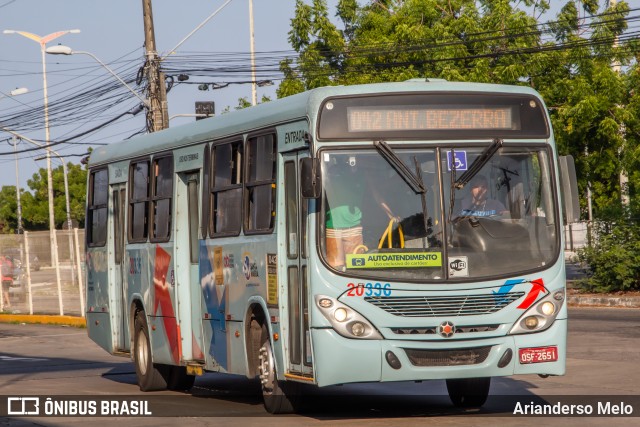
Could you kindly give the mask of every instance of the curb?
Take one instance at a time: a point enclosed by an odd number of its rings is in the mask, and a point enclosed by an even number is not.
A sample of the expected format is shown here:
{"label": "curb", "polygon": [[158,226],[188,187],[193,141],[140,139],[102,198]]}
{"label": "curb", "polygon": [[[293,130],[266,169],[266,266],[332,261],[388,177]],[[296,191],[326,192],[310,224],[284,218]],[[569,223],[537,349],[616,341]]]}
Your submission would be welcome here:
{"label": "curb", "polygon": [[23,323],[36,324],[59,325],[71,326],[84,328],[86,325],[86,318],[71,316],[47,315],[3,314],[0,314],[0,323]]}
{"label": "curb", "polygon": [[610,297],[588,296],[568,296],[567,300],[568,306],[581,307],[608,307],[631,308],[640,308],[640,297]]}

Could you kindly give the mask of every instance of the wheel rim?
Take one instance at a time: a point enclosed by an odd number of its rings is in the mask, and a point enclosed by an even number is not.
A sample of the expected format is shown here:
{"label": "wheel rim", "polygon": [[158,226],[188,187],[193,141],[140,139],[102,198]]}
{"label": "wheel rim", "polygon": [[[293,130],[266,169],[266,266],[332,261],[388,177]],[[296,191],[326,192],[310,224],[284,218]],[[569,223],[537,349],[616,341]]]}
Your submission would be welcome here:
{"label": "wheel rim", "polygon": [[259,349],[259,376],[264,394],[270,394],[273,392],[275,379],[275,367],[273,361],[273,354],[269,341]]}
{"label": "wheel rim", "polygon": [[146,375],[147,367],[148,344],[145,336],[143,331],[141,329],[138,334],[137,345],[136,359],[138,366],[139,370],[142,376]]}

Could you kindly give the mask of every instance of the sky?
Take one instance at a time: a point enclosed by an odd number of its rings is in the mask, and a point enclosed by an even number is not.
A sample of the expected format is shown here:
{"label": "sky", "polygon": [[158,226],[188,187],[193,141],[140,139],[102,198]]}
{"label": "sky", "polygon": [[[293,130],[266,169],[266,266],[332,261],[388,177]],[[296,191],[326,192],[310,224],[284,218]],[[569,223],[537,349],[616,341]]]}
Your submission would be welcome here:
{"label": "sky", "polygon": [[[79,29],[81,33],[64,35],[48,43],[47,47],[62,44],[76,51],[90,52],[119,74],[136,69],[143,64],[144,42],[142,0],[0,0],[0,118],[30,107],[42,107],[44,98],[41,51],[39,43],[17,34],[2,34],[8,29],[33,33],[42,36],[64,30]],[[179,60],[181,54],[205,53],[211,57],[229,58],[219,53],[226,53],[235,58],[248,58],[250,50],[249,0],[233,0],[176,50],[173,61]],[[228,0],[152,0],[157,51],[161,54],[168,52],[208,17],[225,4]],[[46,74],[50,111],[55,100],[94,85],[119,84],[103,67],[87,55],[58,56],[46,55]],[[253,0],[255,48],[256,55],[294,55],[287,39],[296,0]],[[217,90],[199,91],[196,84],[176,84],[168,94],[169,116],[194,113],[194,101],[215,101],[217,114],[227,106],[236,107],[241,96],[251,100],[251,84],[233,84]],[[125,116],[99,131],[75,140],[85,145],[60,144],[54,148],[62,156],[85,153],[88,146],[121,141],[145,127],[144,114]],[[135,108],[140,102],[122,86],[122,101],[117,111],[100,111],[76,123],[60,124],[62,116],[50,117],[51,141],[59,141],[114,118],[116,113]],[[16,185],[15,161],[10,133],[0,132],[0,186]],[[46,161],[34,159],[43,155],[45,151],[18,153],[19,178],[20,186],[26,188],[28,179],[41,168],[46,168]],[[190,78],[190,81],[214,81],[219,83],[250,80],[245,76],[236,76],[232,65],[226,74],[215,78]],[[42,144],[45,140],[43,113],[41,122],[19,133]],[[278,81],[274,80],[277,85],[257,88],[258,99],[265,95],[274,99]],[[176,117],[170,120],[171,127],[194,121],[193,117]],[[29,93],[10,97],[11,90],[23,87],[29,89]],[[17,146],[18,151],[32,146],[22,140]],[[78,164],[80,157],[71,156],[66,160]],[[54,155],[52,162],[54,168],[61,164]],[[338,0],[328,0],[331,11]]]}

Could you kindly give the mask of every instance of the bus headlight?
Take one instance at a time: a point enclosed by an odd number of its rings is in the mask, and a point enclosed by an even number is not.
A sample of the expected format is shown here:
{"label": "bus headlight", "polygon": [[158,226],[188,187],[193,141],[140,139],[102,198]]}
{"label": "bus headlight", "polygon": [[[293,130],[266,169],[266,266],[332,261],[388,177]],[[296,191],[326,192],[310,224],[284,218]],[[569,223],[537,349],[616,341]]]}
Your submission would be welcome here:
{"label": "bus headlight", "polygon": [[316,304],[320,311],[331,324],[334,330],[343,337],[361,339],[382,339],[381,335],[371,323],[363,316],[354,310],[338,301],[337,299],[319,295],[315,297]]}
{"label": "bus headlight", "polygon": [[348,314],[346,309],[341,307],[339,307],[334,311],[333,316],[336,321],[340,322],[344,322],[347,318]]}
{"label": "bus headlight", "polygon": [[520,334],[538,332],[548,329],[554,322],[564,302],[564,291],[555,291],[546,296],[529,308],[518,320],[511,329],[509,334]]}

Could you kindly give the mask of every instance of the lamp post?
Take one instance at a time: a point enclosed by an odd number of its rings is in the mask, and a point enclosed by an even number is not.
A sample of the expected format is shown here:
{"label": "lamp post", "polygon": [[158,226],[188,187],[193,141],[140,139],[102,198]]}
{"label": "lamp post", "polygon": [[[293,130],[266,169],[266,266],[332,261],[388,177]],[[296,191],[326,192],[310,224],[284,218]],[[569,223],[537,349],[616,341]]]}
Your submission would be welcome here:
{"label": "lamp post", "polygon": [[52,33],[45,36],[39,36],[30,32],[11,30],[4,30],[4,34],[18,34],[34,41],[40,45],[42,62],[43,78],[44,114],[46,154],[47,162],[48,195],[49,203],[49,213],[50,241],[52,256],[52,262],[55,265],[59,299],[60,315],[64,315],[61,291],[60,271],[59,267],[57,249],[57,239],[55,231],[55,224],[53,204],[53,189],[50,150],[50,135],[48,113],[48,98],[46,74],[46,68],[45,51],[47,43],[57,38],[69,33],[79,33],[81,30],[74,29],[72,30],[65,30]]}
{"label": "lamp post", "polygon": [[45,49],[45,53],[53,55],[73,55],[78,54],[87,55],[91,57],[103,67],[110,73],[132,93],[139,99],[146,108],[149,108],[150,104],[149,100],[145,99],[137,92],[132,88],[108,66],[92,53],[85,51],[73,51],[70,47],[62,45],[57,45]]}
{"label": "lamp post", "polygon": [[[66,163],[63,158],[59,153],[54,150],[48,150],[53,154],[58,157],[62,164],[63,172],[63,177],[65,193],[66,212],[69,243],[69,255],[71,263],[71,279],[73,284],[75,281],[75,275],[73,267],[74,261],[74,255],[72,239],[71,232],[72,228],[72,222],[70,210],[70,198],[68,180],[68,171]],[[36,160],[41,160],[47,158],[46,157],[40,157],[34,159]]]}

